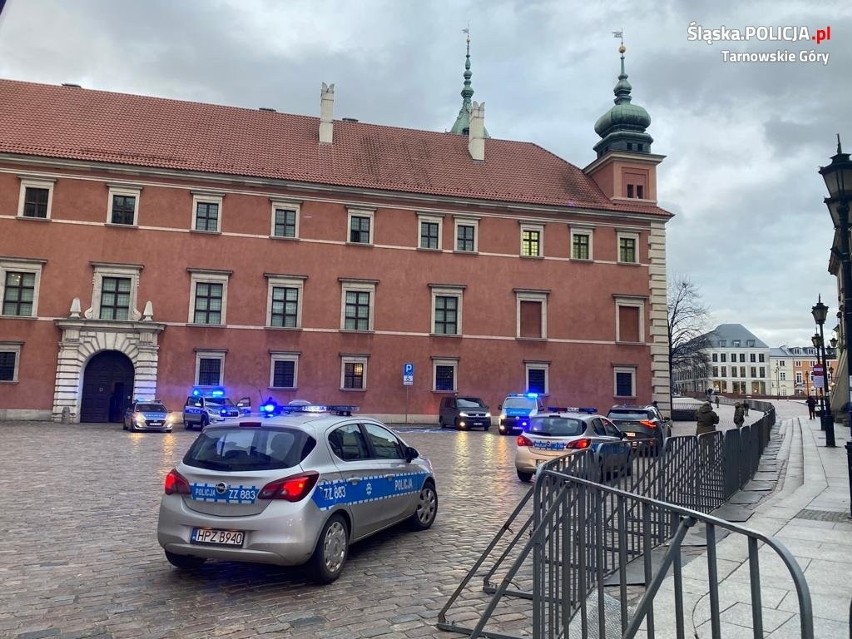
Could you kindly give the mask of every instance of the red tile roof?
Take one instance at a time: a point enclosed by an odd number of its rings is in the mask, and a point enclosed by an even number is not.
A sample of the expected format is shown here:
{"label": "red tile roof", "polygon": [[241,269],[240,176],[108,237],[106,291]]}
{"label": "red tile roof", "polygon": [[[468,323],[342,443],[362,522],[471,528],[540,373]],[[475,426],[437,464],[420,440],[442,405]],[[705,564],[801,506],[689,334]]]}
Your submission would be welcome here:
{"label": "red tile roof", "polygon": [[0,80],[0,153],[5,153],[306,182],[321,184],[498,201],[590,208],[670,216],[657,206],[634,203],[612,203],[583,171],[535,144],[490,138],[485,141],[485,162],[471,160],[466,136],[335,120],[333,145],[318,143],[319,118],[69,87]]}

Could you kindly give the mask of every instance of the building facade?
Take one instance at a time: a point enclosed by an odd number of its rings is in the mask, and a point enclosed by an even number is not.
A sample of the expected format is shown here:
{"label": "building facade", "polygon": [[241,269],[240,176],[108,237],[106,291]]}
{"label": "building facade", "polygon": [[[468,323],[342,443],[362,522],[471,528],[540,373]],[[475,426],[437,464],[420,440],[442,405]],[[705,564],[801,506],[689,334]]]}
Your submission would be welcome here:
{"label": "building facade", "polygon": [[[647,112],[631,104],[623,57],[614,107],[595,126],[602,138],[595,161],[582,170],[534,144],[486,137],[483,105],[472,101],[464,134],[410,130],[333,118],[334,85],[322,87],[319,118],[24,82],[0,80],[0,359],[0,418],[115,422],[133,398],[159,398],[178,411],[192,385],[224,385],[232,397],[357,404],[361,411],[393,419],[435,415],[442,395],[457,392],[480,395],[495,407],[509,391],[543,392],[551,403],[607,406],[625,400],[669,402],[666,331],[665,224],[671,215],[657,206],[655,167],[663,158],[650,152]],[[413,363],[413,376],[403,382],[403,365]]]}

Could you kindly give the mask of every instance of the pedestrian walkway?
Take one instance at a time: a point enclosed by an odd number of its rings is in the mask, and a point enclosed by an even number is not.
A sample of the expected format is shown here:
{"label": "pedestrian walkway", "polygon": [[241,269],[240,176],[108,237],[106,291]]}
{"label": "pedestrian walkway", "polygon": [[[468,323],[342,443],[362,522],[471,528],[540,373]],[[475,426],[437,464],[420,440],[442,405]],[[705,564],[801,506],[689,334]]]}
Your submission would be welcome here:
{"label": "pedestrian walkway", "polygon": [[[827,449],[818,418],[810,421],[805,403],[781,400],[775,403],[781,442],[765,454],[755,480],[776,488],[761,498],[753,492],[734,495],[730,501],[752,511],[740,525],[776,538],[793,554],[806,578],[813,608],[814,636],[823,639],[851,639],[852,587],[852,520],[850,516],[850,483],[845,444],[849,437],[849,428],[835,425],[836,447]],[[753,637],[747,541],[741,536],[732,534],[717,543],[721,636],[725,638]],[[801,638],[798,598],[789,571],[773,550],[765,546],[760,552],[760,576],[764,634],[772,639]],[[712,637],[706,553],[684,566],[684,606],[687,635],[701,639]],[[656,598],[662,610],[655,606],[655,638],[676,636],[674,623],[663,602],[673,601],[673,578],[668,576]],[[758,417],[755,410],[748,419]]]}

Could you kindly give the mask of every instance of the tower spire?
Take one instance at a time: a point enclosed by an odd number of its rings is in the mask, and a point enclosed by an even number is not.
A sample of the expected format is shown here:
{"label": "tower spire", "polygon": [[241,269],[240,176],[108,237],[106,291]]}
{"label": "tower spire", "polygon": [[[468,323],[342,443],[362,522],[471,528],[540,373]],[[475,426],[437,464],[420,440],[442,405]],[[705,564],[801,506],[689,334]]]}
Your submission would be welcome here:
{"label": "tower spire", "polygon": [[[471,81],[472,74],[471,70],[470,51],[470,30],[469,26],[461,30],[466,35],[466,56],[463,75],[464,79],[463,88],[460,94],[462,97],[462,105],[455,122],[449,132],[460,135],[467,135],[470,127],[470,116],[472,101],[472,97],[474,94]],[[487,130],[484,137],[488,137]]]}

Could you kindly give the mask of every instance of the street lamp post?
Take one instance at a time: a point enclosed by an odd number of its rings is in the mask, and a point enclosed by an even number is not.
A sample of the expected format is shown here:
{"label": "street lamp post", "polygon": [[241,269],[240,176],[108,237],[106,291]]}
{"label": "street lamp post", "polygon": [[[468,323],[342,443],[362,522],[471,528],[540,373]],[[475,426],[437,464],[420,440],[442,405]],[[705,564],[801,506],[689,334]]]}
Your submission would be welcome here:
{"label": "street lamp post", "polygon": [[[842,314],[840,347],[846,352],[847,379],[850,379],[849,352],[849,341],[852,336],[852,297],[849,293],[852,286],[852,262],[850,258],[849,213],[849,203],[852,194],[852,164],[849,154],[842,152],[839,133],[837,139],[837,151],[830,164],[819,168],[830,196],[824,200],[830,212],[834,226],[839,234],[839,257],[841,265],[840,290],[840,303]],[[852,384],[849,383],[845,405],[847,413],[847,425],[852,427]]]}
{"label": "street lamp post", "polygon": [[828,406],[827,379],[828,371],[825,356],[825,348],[823,328],[827,315],[828,307],[821,302],[821,297],[819,297],[817,304],[812,307],[812,314],[816,323],[819,328],[819,333],[815,334],[812,339],[813,343],[817,350],[817,357],[819,362],[821,356],[822,371],[823,371],[822,379],[821,416],[820,415],[821,428],[826,434],[826,447],[835,447],[834,419]]}

